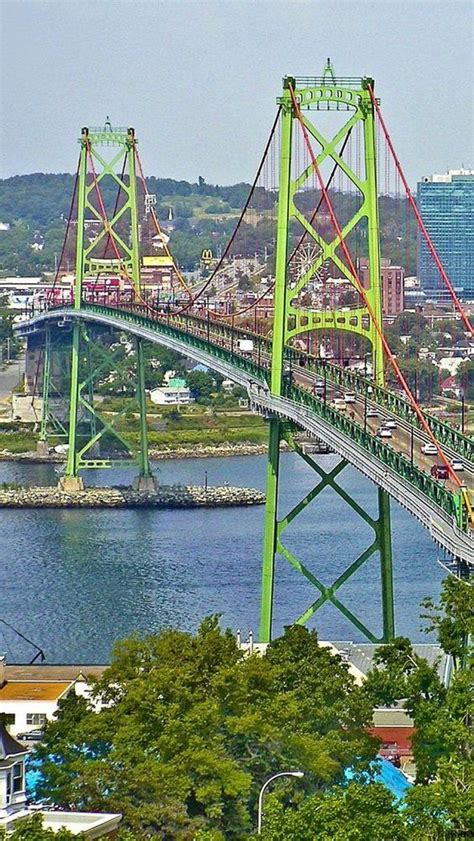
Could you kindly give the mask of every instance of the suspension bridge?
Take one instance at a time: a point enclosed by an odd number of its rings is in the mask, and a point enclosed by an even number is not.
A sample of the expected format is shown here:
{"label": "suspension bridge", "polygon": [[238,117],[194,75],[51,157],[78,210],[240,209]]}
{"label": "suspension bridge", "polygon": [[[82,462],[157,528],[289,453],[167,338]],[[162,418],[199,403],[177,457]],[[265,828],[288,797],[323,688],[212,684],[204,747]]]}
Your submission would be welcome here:
{"label": "suspension bridge", "polygon": [[[380,221],[381,143],[385,152],[385,194],[404,192],[405,227],[415,226],[439,273],[440,282],[466,335],[474,332],[419,214],[383,118],[372,78],[337,78],[329,61],[321,77],[285,77],[275,120],[249,196],[222,256],[198,291],[189,286],[163,235],[146,183],[133,128],[82,128],[80,154],[63,250],[53,286],[18,329],[38,355],[35,390],[42,395],[41,442],[54,431],[67,437],[68,451],[62,487],[81,491],[83,469],[112,467],[115,459],[100,451],[100,443],[113,433],[129,452],[114,420],[104,418],[93,399],[93,380],[115,364],[111,341],[96,343],[95,336],[118,330],[136,341],[136,396],[139,414],[138,487],[147,491],[154,483],[148,453],[143,342],[160,344],[198,361],[246,388],[252,409],[268,418],[269,432],[261,590],[260,641],[271,640],[278,558],[290,564],[314,589],[314,599],[295,621],[305,624],[329,601],[370,641],[389,641],[395,633],[390,500],[394,499],[422,523],[458,575],[468,576],[474,559],[474,519],[471,501],[474,467],[473,440],[420,406],[389,344],[383,322],[381,286],[381,228]],[[328,486],[372,529],[373,540],[330,586],[322,583],[314,566],[304,563],[285,545],[284,531]],[[271,280],[249,305],[235,299],[220,309],[209,304],[209,290],[230,255],[236,254],[249,210],[259,208],[263,224],[274,217],[276,230]],[[380,562],[381,633],[377,633],[345,605],[338,590],[376,554]],[[282,440],[315,472],[316,486],[287,513],[279,509],[279,487],[285,477],[279,463]],[[165,299],[142,284],[142,260],[149,229],[171,261],[179,293]],[[377,486],[378,516],[371,516],[336,480],[346,465],[352,465]],[[340,459],[329,471],[302,450],[294,435],[300,429],[324,442]],[[69,384],[69,422],[56,418],[50,397],[55,393],[54,370]],[[58,294],[68,252],[75,257],[74,285],[69,300]],[[258,304],[272,295],[272,319],[257,318]],[[432,474],[433,455],[447,478],[441,480]],[[114,185],[115,196],[103,198],[106,181]],[[91,346],[98,348],[100,361],[91,367]],[[366,361],[363,369],[349,365],[357,357]],[[322,134],[322,118],[329,121],[330,135]],[[408,236],[405,243],[407,265],[412,259]],[[341,301],[339,282],[351,293]],[[462,478],[452,465],[462,460]]]}

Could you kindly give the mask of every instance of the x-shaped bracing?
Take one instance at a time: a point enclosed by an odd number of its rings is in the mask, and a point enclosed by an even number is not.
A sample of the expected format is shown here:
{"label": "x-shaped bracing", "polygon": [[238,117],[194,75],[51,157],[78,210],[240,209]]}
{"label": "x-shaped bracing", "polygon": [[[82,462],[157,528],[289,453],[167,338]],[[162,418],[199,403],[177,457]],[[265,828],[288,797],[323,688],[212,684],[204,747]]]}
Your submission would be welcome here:
{"label": "x-shaped bracing", "polygon": [[[380,548],[380,531],[382,527],[382,516],[375,520],[336,482],[336,478],[349,463],[343,458],[327,473],[315,461],[305,454],[299,445],[293,440],[291,435],[286,435],[289,444],[307,464],[322,478],[313,489],[292,508],[290,512],[277,523],[277,551],[320,592],[319,596],[296,620],[296,624],[303,624],[317,612],[326,602],[330,602],[373,643],[382,642],[336,595],[337,590]],[[373,541],[359,556],[331,585],[327,586],[292,553],[281,541],[281,536],[289,524],[329,485],[374,531],[375,536]]]}

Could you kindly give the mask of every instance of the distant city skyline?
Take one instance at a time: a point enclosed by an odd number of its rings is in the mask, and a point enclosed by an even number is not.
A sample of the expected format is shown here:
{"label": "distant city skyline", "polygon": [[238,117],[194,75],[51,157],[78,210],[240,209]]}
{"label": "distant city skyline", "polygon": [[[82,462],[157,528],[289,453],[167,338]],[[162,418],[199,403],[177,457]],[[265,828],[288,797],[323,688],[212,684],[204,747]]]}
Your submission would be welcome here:
{"label": "distant city skyline", "polygon": [[34,172],[73,172],[77,161],[77,138],[82,125],[102,123],[108,114],[114,124],[136,126],[144,168],[148,175],[196,181],[201,174],[209,183],[228,184],[252,180],[272,122],[283,74],[320,75],[327,56],[331,56],[337,75],[373,76],[388,126],[412,187],[426,174],[474,166],[473,97],[473,0],[340,0],[330,7],[318,0],[143,0],[84,0],[80,5],[61,0],[2,0],[2,118],[1,177]]}

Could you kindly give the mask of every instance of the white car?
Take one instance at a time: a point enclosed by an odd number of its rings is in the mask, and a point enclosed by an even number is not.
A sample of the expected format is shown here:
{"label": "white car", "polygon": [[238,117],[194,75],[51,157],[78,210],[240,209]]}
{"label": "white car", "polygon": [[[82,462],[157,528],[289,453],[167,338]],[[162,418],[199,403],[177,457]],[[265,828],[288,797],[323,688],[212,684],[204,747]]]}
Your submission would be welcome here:
{"label": "white car", "polygon": [[366,413],[366,417],[369,418],[374,418],[378,417],[378,410],[373,408],[369,408]]}
{"label": "white car", "polygon": [[376,435],[379,437],[384,438],[391,438],[392,434],[390,430],[384,427],[380,427],[377,431]]}
{"label": "white car", "polygon": [[388,429],[395,429],[397,428],[397,424],[394,420],[390,419],[385,421],[384,422],[384,427]]}
{"label": "white car", "polygon": [[451,462],[451,466],[454,471],[458,472],[462,472],[464,469],[464,465],[462,461],[458,459],[453,459]]}
{"label": "white car", "polygon": [[356,394],[353,392],[349,392],[344,394],[344,400],[346,404],[353,403],[357,402],[356,401]]}
{"label": "white car", "polygon": [[435,455],[439,452],[438,451],[436,447],[433,443],[429,442],[425,442],[421,447],[421,451],[423,454],[430,455]]}

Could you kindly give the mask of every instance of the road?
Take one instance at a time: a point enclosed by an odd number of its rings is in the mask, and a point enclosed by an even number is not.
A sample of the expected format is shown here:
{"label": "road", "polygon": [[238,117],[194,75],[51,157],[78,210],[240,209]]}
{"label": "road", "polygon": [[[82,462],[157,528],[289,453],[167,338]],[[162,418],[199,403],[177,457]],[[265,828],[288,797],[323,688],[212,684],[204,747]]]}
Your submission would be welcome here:
{"label": "road", "polygon": [[[350,416],[354,411],[354,420],[373,434],[387,421],[392,421],[396,424],[396,428],[390,430],[392,438],[382,438],[383,442],[398,452],[404,454],[409,460],[413,460],[413,464],[429,474],[433,464],[442,463],[439,456],[422,454],[421,447],[431,439],[424,432],[411,426],[385,407],[381,408],[378,404],[356,393],[356,399],[355,403],[346,404],[344,412]],[[315,382],[321,382],[321,377],[297,366],[293,371],[295,382],[312,393]],[[459,480],[472,492],[474,488],[474,465],[463,459],[464,470],[458,473]],[[345,390],[328,383],[326,398],[328,403],[344,396]],[[438,480],[448,489],[455,492],[460,488],[455,480],[451,478],[447,480]],[[442,448],[449,460],[457,456],[447,447]],[[366,410],[369,414],[376,413],[376,417],[366,417]]]}
{"label": "road", "polygon": [[[431,438],[423,431],[409,424],[387,408],[356,393],[356,401],[337,409],[346,413],[354,412],[354,420],[375,435],[380,426],[389,420],[395,423],[396,427],[390,430],[392,437],[382,437],[384,443],[405,456],[417,467],[429,475],[433,464],[443,464],[440,456],[424,454],[421,450],[423,444],[431,442]],[[293,365],[292,370],[294,382],[314,395],[314,386],[316,382],[321,383],[321,376],[301,366]],[[463,458],[464,470],[455,473],[461,485],[465,485],[471,495],[474,489],[474,464]],[[329,404],[336,398],[344,397],[345,390],[327,381],[326,399]],[[271,360],[267,353],[254,351],[247,354],[255,363],[271,368]],[[188,331],[196,335],[213,340],[211,322],[208,329],[196,324]],[[451,476],[446,480],[436,480],[450,491],[459,491],[459,485],[455,478]],[[450,462],[454,458],[459,459],[455,452],[443,444],[443,451]],[[232,341],[219,336],[216,343],[233,350]],[[371,410],[376,416],[366,417],[366,410]]]}
{"label": "road", "polygon": [[0,402],[4,402],[10,397],[12,390],[20,383],[21,376],[24,371],[24,358],[20,358],[0,369]]}

